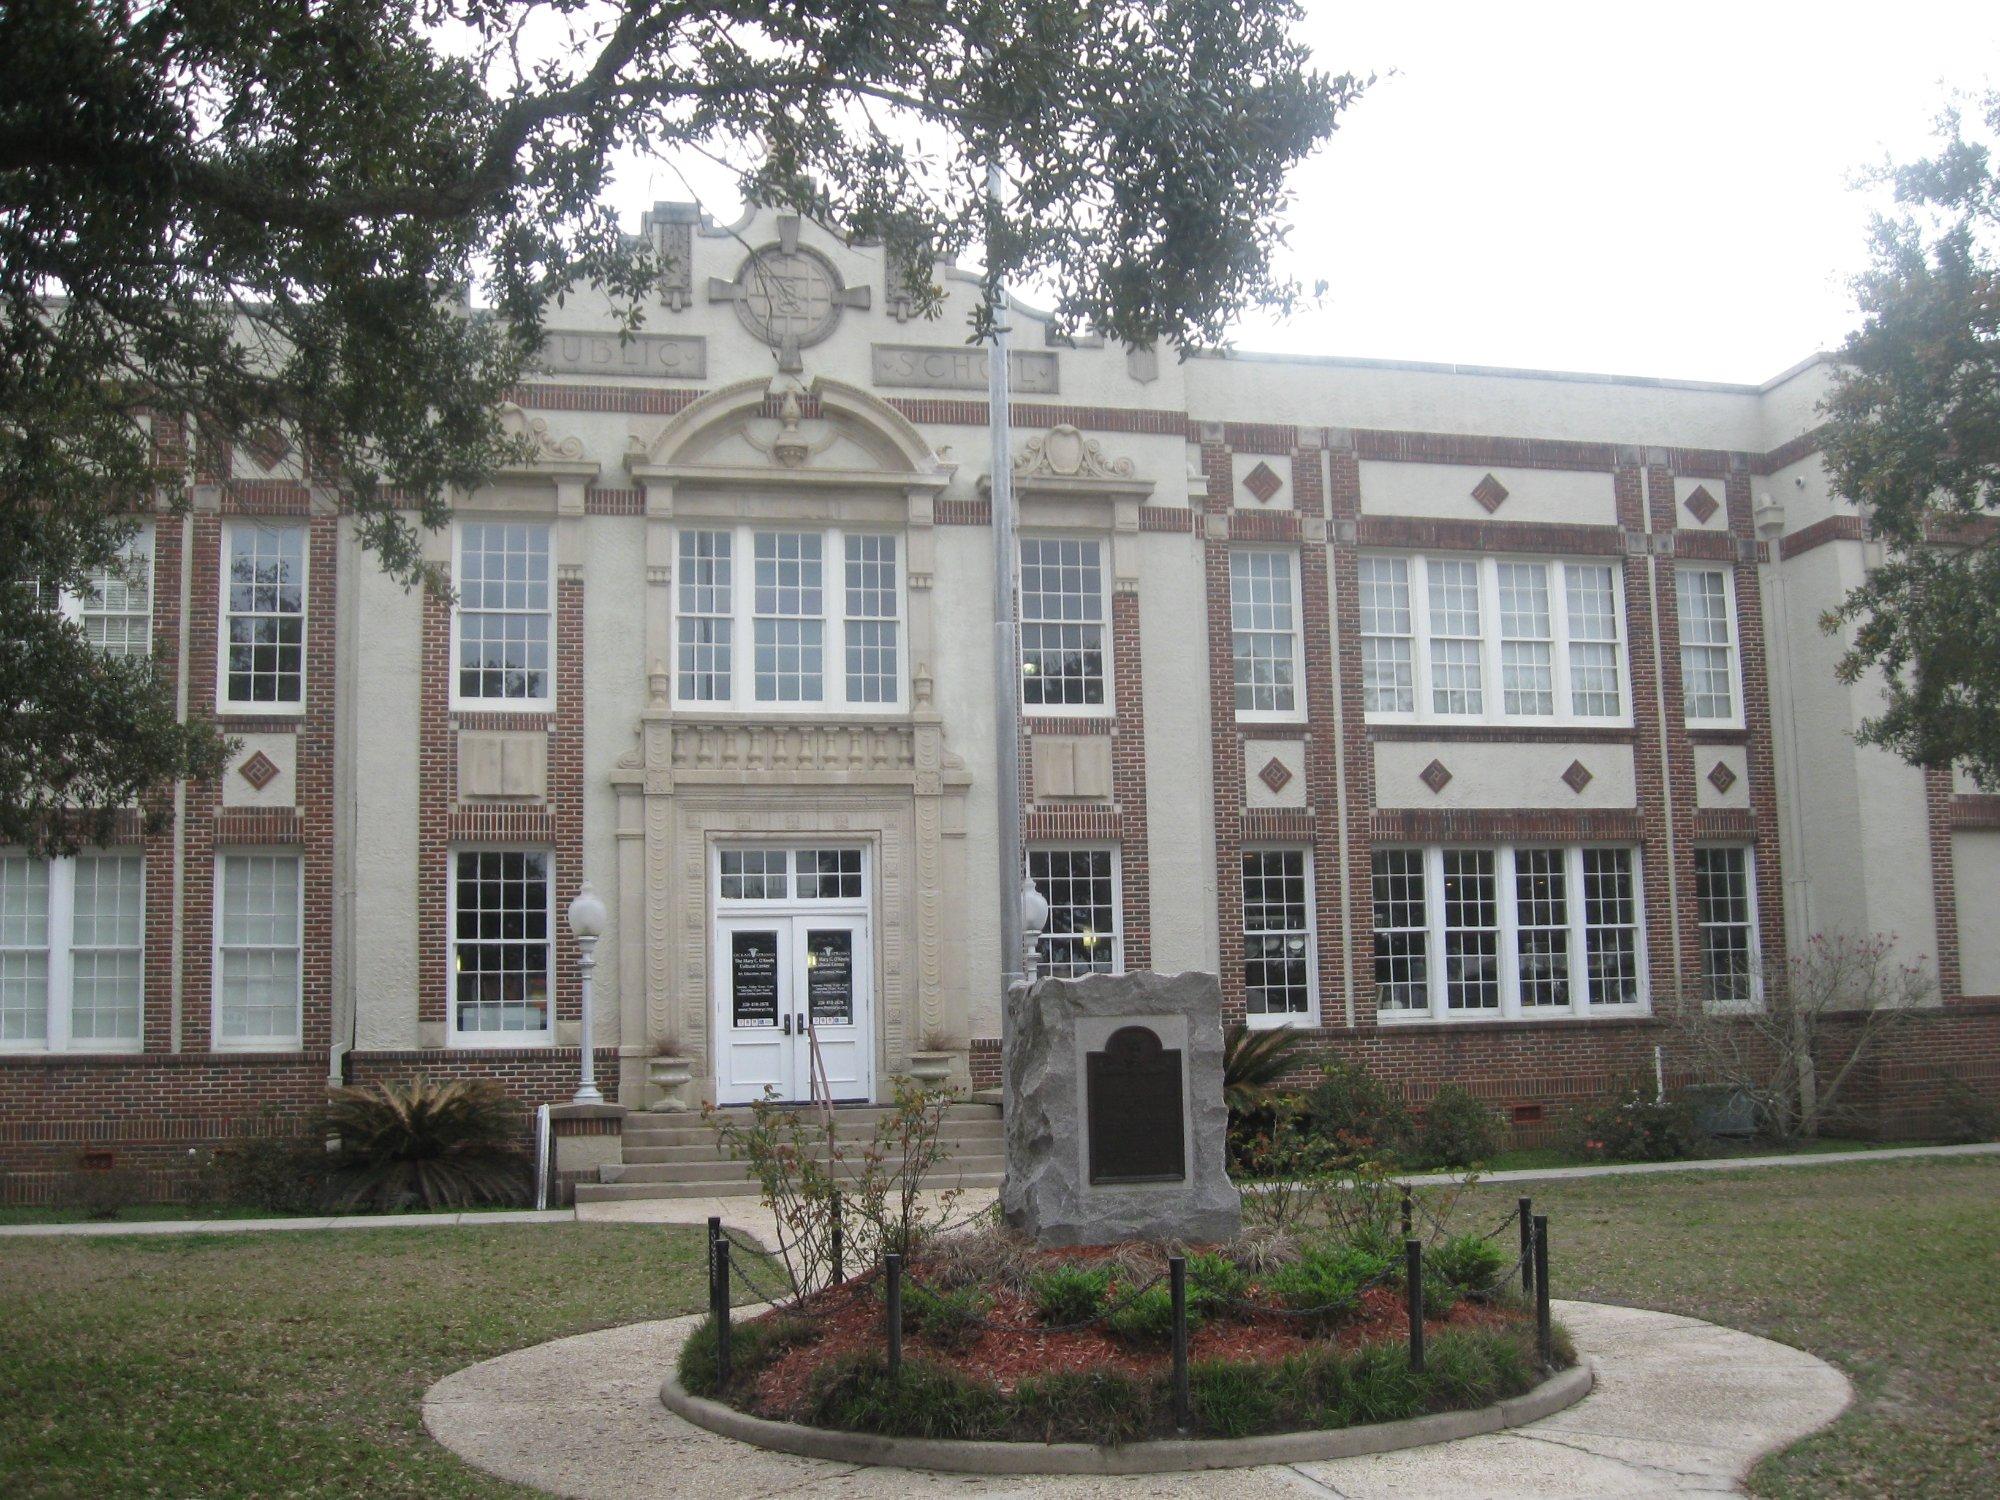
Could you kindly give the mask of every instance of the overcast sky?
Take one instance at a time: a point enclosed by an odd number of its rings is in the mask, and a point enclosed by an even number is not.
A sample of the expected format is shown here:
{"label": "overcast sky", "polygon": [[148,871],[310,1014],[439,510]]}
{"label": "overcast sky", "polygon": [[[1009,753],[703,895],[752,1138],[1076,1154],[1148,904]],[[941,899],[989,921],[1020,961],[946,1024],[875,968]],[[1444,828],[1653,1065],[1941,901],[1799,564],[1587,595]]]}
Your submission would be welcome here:
{"label": "overcast sky", "polygon": [[[1246,323],[1237,347],[1756,382],[1839,340],[1853,320],[1847,280],[1864,261],[1868,199],[1850,186],[1854,170],[1892,153],[1904,160],[1927,149],[1931,123],[1951,93],[2000,81],[2000,4],[1906,0],[1890,3],[1576,4],[1346,3],[1307,0],[1307,37],[1325,68],[1388,74],[1350,114],[1330,145],[1297,172],[1290,273],[1330,284],[1326,303],[1283,324]],[[685,195],[672,173],[634,171],[619,185],[633,215],[650,200]]]}

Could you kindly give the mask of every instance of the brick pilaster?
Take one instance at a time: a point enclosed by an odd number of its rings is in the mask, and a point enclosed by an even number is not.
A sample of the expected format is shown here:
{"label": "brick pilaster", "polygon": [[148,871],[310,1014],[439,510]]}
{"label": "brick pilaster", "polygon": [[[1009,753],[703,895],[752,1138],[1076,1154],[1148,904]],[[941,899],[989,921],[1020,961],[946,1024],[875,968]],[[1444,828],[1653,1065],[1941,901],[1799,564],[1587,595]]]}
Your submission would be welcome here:
{"label": "brick pilaster", "polygon": [[1958,925],[1953,819],[1953,774],[1950,769],[1927,768],[1922,771],[1925,798],[1926,826],[1934,910],[1935,956],[1940,998],[1948,1004],[1964,1000]]}
{"label": "brick pilaster", "polygon": [[[1771,719],[1769,668],[1761,596],[1762,568],[1754,561],[1740,561],[1733,567],[1745,726],[1749,794],[1755,827],[1757,902],[1760,950],[1767,966],[1782,969],[1788,959],[1784,904],[1785,898],[1776,775],[1776,760]],[[1746,455],[1735,455],[1725,486],[1726,510],[1730,532],[1740,546],[1756,547],[1751,481]]]}

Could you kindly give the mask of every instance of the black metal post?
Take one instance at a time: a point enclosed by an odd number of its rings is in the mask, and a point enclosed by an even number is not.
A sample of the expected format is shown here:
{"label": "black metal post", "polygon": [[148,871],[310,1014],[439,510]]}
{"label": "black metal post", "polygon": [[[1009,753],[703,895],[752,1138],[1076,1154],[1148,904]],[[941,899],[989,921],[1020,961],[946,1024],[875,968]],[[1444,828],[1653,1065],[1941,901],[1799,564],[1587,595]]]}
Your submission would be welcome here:
{"label": "black metal post", "polygon": [[892,1378],[899,1377],[902,1361],[902,1255],[892,1252],[884,1256],[887,1308],[888,1372]]}
{"label": "black metal post", "polygon": [[710,1216],[707,1221],[707,1259],[710,1284],[711,1301],[713,1301],[716,1272],[716,1257],[715,1246],[722,1237],[722,1219],[718,1216]]}
{"label": "black metal post", "polygon": [[1534,1258],[1533,1219],[1531,1198],[1524,1196],[1518,1200],[1520,1253],[1521,1261],[1522,1289],[1524,1297],[1532,1297],[1534,1288]]}
{"label": "black metal post", "polygon": [[1552,1329],[1550,1309],[1550,1286],[1548,1252],[1548,1215],[1539,1214],[1534,1216],[1534,1240],[1536,1318],[1539,1359],[1545,1368],[1552,1362]]}
{"label": "black metal post", "polygon": [[1411,1190],[1406,1184],[1402,1190],[1400,1210],[1401,1214],[1401,1235],[1406,1241],[1413,1236],[1413,1199]]}
{"label": "black metal post", "polygon": [[718,1389],[726,1389],[731,1379],[731,1339],[729,1283],[730,1279],[729,1242],[726,1237],[718,1237],[714,1244],[715,1270],[712,1292],[712,1312],[716,1327],[716,1362]]}
{"label": "black metal post", "polygon": [[1186,1297],[1186,1259],[1181,1255],[1169,1259],[1169,1275],[1172,1306],[1172,1345],[1174,1420],[1177,1430],[1184,1435],[1191,1429],[1191,1407],[1188,1362],[1188,1331]]}
{"label": "black metal post", "polygon": [[831,1222],[831,1280],[834,1285],[844,1282],[844,1230],[842,1196],[837,1188],[832,1191],[831,1202],[832,1217]]}
{"label": "black metal post", "polygon": [[1407,1309],[1409,1330],[1409,1364],[1413,1373],[1422,1373],[1425,1368],[1423,1275],[1423,1249],[1421,1241],[1415,1238],[1405,1240]]}

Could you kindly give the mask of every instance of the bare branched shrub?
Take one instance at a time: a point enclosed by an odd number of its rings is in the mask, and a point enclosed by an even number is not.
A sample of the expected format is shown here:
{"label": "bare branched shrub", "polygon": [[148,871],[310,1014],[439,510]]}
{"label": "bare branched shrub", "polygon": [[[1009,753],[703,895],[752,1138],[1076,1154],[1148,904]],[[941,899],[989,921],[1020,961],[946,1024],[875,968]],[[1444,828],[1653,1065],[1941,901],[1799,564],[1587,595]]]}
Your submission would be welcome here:
{"label": "bare branched shrub", "polygon": [[1690,996],[1668,1010],[1677,1059],[1702,1084],[1738,1092],[1754,1105],[1761,1128],[1776,1140],[1816,1136],[1829,1125],[1852,1117],[1846,1085],[1890,1033],[1936,996],[1936,981],[1926,964],[1897,962],[1894,937],[1816,934],[1783,965],[1766,968],[1760,994],[1747,1001],[1714,1002],[1705,994]]}

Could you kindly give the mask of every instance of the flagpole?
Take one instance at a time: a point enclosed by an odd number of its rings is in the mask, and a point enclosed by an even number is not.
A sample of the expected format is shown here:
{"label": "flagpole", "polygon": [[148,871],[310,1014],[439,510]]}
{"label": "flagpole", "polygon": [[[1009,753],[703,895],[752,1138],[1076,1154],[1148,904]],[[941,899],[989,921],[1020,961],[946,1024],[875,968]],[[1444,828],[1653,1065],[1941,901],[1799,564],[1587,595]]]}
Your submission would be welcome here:
{"label": "flagpole", "polygon": [[[1021,672],[1016,614],[1015,525],[1010,427],[1008,306],[1004,286],[994,278],[993,341],[989,357],[990,500],[994,558],[993,586],[999,893],[1002,991],[1002,1045],[1004,1058],[1009,1043],[1005,996],[1024,970],[1022,893],[1026,878],[1022,841],[1020,742],[1021,732]],[[988,162],[986,192],[997,219],[1003,177],[997,162]],[[989,271],[999,250],[989,232]]]}

